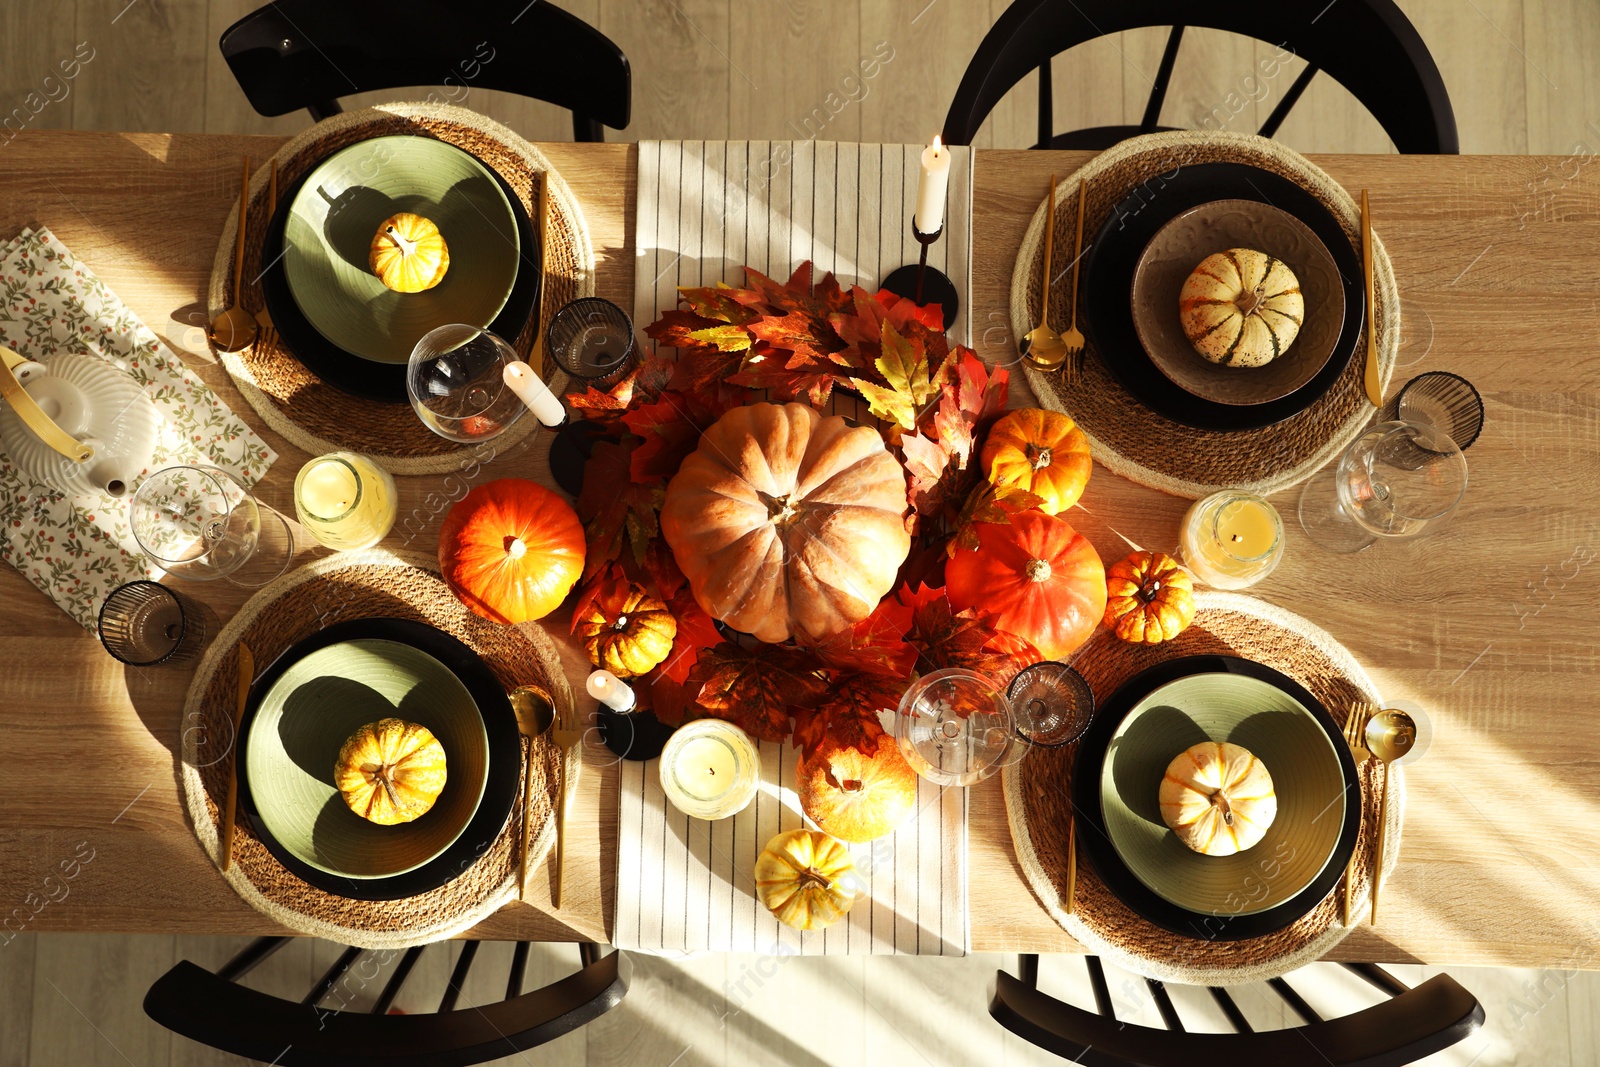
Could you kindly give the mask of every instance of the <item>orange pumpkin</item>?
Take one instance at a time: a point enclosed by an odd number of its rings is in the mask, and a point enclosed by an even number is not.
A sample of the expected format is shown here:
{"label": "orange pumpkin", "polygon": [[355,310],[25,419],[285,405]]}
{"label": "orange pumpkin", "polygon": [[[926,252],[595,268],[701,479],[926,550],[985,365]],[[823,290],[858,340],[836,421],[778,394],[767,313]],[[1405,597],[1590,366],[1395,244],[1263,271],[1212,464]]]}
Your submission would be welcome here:
{"label": "orange pumpkin", "polygon": [[623,580],[603,586],[592,603],[575,617],[573,629],[581,638],[591,663],[622,678],[629,678],[644,674],[665,660],[670,653],[677,633],[677,622],[664,603],[633,583]]}
{"label": "orange pumpkin", "polygon": [[543,618],[560,604],[584,570],[585,534],[573,508],[552,491],[526,479],[508,478],[490,482],[473,489],[448,512],[440,532],[439,557],[443,580],[465,605],[481,616],[503,624],[514,624]]}
{"label": "orange pumpkin", "polygon": [[1068,415],[1034,408],[1022,408],[1006,414],[990,430],[981,454],[981,467],[993,485],[1020,488],[1041,497],[1040,509],[1051,516],[1072,507],[1082,495],[1092,471],[1089,443],[1085,435]]}
{"label": "orange pumpkin", "polygon": [[821,415],[804,405],[760,403],[731,409],[709,428],[667,487],[659,526],[697,602],[711,616],[771,644],[793,637],[817,641],[845,630],[871,613],[893,585],[911,544],[905,527],[906,483],[903,467],[886,450],[878,431]]}
{"label": "orange pumpkin", "polygon": [[1106,579],[1103,564],[1092,545],[1063,520],[1033,510],[1012,516],[1010,524],[977,523],[978,549],[959,549],[945,565],[946,595],[955,611],[976,607],[993,615],[999,628],[1030,641],[1045,659],[1061,659],[1084,643],[1103,617],[1106,606]]}
{"label": "orange pumpkin", "polygon": [[801,757],[797,764],[797,791],[802,811],[825,833],[849,842],[867,842],[892,832],[914,812],[919,777],[901,753],[893,736],[882,735],[874,752],[868,753],[827,743],[810,758]]}
{"label": "orange pumpkin", "polygon": [[1160,552],[1141,551],[1133,553],[1107,570],[1107,599],[1104,622],[1120,639],[1133,643],[1160,643],[1174,638],[1192,622],[1196,611],[1191,577],[1172,557]]}

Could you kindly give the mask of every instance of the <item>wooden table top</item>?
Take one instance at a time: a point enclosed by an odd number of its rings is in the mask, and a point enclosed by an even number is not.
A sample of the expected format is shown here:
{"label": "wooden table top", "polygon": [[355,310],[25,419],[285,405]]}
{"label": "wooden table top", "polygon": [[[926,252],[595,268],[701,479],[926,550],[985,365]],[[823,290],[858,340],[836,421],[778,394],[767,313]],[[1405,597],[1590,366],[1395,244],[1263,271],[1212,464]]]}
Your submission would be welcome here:
{"label": "wooden table top", "polygon": [[[1431,749],[1410,771],[1403,847],[1378,926],[1359,929],[1337,951],[1338,958],[1435,963],[1597,968],[1589,915],[1600,896],[1600,701],[1594,603],[1600,553],[1600,358],[1593,345],[1600,319],[1588,251],[1600,244],[1600,195],[1578,166],[1555,158],[1327,156],[1315,160],[1352,191],[1367,187],[1402,290],[1406,334],[1394,387],[1423,370],[1449,368],[1473,380],[1488,401],[1487,429],[1468,455],[1473,488],[1448,527],[1416,543],[1380,545],[1352,558],[1321,554],[1293,524],[1294,490],[1276,499],[1290,523],[1287,559],[1257,593],[1322,625],[1361,659],[1386,697],[1426,708],[1435,733]],[[222,933],[283,933],[236,896],[200,849],[184,815],[175,757],[188,671],[126,669],[11,568],[0,568],[0,729],[7,764],[0,772],[0,909],[6,930]],[[238,157],[266,158],[282,140],[264,137],[28,132],[8,144],[0,168],[0,236],[46,224],[239,412],[260,423],[194,334],[221,225],[237,194]],[[554,911],[542,871],[525,901],[508,906],[476,930],[484,938],[604,939],[614,897],[617,776],[603,749],[589,749],[571,830],[566,909]],[[1088,154],[984,151],[975,156],[974,347],[991,363],[1015,359],[1006,306],[1015,248],[1054,171],[1066,177]],[[972,789],[970,832],[973,949],[1071,952],[1078,947],[1039,907],[1016,867],[997,780]],[[634,149],[626,145],[541,144],[583,205],[598,258],[598,294],[631,307]],[[1075,523],[1111,559],[1125,542],[1171,550],[1186,503],[1097,470]],[[265,503],[292,514],[292,478],[307,456],[262,428],[281,456],[258,491]],[[442,511],[425,505],[443,477],[399,478],[402,514],[432,515],[416,544],[434,545]],[[494,474],[549,478],[539,438],[496,460]],[[45,877],[91,848],[93,857],[60,900],[47,900]],[[556,617],[548,621],[576,680],[589,669]],[[202,595],[227,618],[246,594],[220,582]],[[1030,399],[1018,375],[1012,404]]]}

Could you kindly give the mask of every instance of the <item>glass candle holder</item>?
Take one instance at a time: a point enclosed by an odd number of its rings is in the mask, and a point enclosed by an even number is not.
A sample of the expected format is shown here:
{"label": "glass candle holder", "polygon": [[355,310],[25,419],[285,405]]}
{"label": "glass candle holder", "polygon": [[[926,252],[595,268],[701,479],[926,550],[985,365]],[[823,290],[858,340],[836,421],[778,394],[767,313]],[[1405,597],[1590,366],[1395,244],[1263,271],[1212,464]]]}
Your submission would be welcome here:
{"label": "glass candle holder", "polygon": [[358,550],[374,546],[390,532],[397,518],[398,497],[393,477],[372,460],[350,452],[338,452],[311,459],[300,469],[294,487],[294,502],[298,518],[318,543],[336,550]]}
{"label": "glass candle holder", "polygon": [[1093,718],[1095,702],[1092,690],[1081,674],[1066,664],[1054,661],[1040,661],[1017,673],[1007,690],[1007,697],[1011,704],[1018,736],[1031,746],[1057,747],[1071,743],[1085,732]]}
{"label": "glass candle holder", "polygon": [[1185,565],[1206,585],[1219,590],[1238,590],[1254,585],[1268,576],[1281,560],[1284,548],[1284,533],[1281,518],[1275,508],[1263,498],[1243,491],[1225,490],[1197,501],[1185,516],[1180,533],[1180,545]]}
{"label": "glass candle holder", "polygon": [[701,719],[687,723],[674,732],[662,751],[659,770],[662,787],[672,806],[694,818],[716,820],[733,816],[747,807],[758,791],[760,780],[760,759],[755,744],[747,733],[733,724],[719,719]]}
{"label": "glass candle holder", "polygon": [[107,652],[123,663],[138,667],[187,662],[204,646],[207,636],[207,627],[203,610],[198,603],[156,582],[137,580],[121,586],[111,592],[102,606],[98,619],[98,634]]}
{"label": "glass candle holder", "polygon": [[546,335],[547,350],[557,365],[576,380],[598,388],[605,388],[621,379],[632,369],[636,350],[631,320],[620,307],[602,298],[587,297],[575,300],[562,307],[552,318]]}

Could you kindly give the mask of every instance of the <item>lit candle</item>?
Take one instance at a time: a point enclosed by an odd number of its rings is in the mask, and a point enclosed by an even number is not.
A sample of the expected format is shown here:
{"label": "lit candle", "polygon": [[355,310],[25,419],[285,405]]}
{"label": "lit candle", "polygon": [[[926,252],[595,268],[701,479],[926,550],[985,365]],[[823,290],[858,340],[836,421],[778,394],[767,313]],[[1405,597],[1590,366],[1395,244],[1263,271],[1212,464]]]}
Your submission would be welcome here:
{"label": "lit candle", "polygon": [[1184,562],[1202,582],[1214,588],[1229,590],[1246,588],[1267,577],[1283,556],[1283,525],[1276,509],[1263,498],[1244,492],[1226,490],[1197,501],[1185,516],[1180,537]]}
{"label": "lit candle", "polygon": [[514,361],[506,365],[503,372],[503,381],[546,427],[557,427],[566,419],[566,412],[562,404],[526,362]]}
{"label": "lit candle", "polygon": [[755,796],[760,784],[759,754],[749,735],[731,723],[716,719],[700,719],[686,724],[674,732],[663,750],[660,760],[660,776],[664,792],[674,807],[692,817],[713,820],[729,817],[744,809]]}
{"label": "lit candle", "polygon": [[942,228],[951,157],[949,149],[942,145],[939,136],[935,135],[931,143],[921,154],[921,166],[916,209],[913,220],[916,229],[926,236],[938,233]]}
{"label": "lit candle", "polygon": [[636,700],[635,692],[610,671],[599,669],[591,673],[587,680],[586,689],[591,696],[614,712],[627,713],[633,710]]}
{"label": "lit candle", "polygon": [[392,476],[370,459],[349,452],[338,452],[315,458],[304,465],[296,477],[294,499],[297,516],[318,543],[337,550],[352,550],[368,548],[382,540],[392,528],[397,517],[398,497]]}

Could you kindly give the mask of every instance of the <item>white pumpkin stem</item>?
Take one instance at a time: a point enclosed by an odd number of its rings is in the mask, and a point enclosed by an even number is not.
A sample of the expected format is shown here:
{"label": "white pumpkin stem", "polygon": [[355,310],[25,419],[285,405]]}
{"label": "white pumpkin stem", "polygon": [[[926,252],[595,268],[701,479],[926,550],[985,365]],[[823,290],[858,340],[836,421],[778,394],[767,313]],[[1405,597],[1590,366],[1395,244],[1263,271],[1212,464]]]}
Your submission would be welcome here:
{"label": "white pumpkin stem", "polygon": [[1226,825],[1231,827],[1233,823],[1233,814],[1231,804],[1223,791],[1219,790],[1211,795],[1210,802],[1221,810],[1223,820]]}
{"label": "white pumpkin stem", "polygon": [[413,255],[417,247],[417,242],[410,240],[400,233],[392,224],[385,228],[385,233],[396,246],[404,258]]}
{"label": "white pumpkin stem", "polygon": [[1032,470],[1036,471],[1050,466],[1052,462],[1052,450],[1047,447],[1042,448],[1030,444],[1028,447]]}
{"label": "white pumpkin stem", "polygon": [[1043,582],[1050,579],[1053,573],[1051,565],[1048,561],[1041,559],[1030,559],[1025,566],[1024,571],[1027,580],[1031,582]]}

